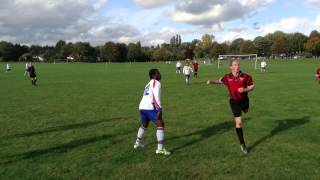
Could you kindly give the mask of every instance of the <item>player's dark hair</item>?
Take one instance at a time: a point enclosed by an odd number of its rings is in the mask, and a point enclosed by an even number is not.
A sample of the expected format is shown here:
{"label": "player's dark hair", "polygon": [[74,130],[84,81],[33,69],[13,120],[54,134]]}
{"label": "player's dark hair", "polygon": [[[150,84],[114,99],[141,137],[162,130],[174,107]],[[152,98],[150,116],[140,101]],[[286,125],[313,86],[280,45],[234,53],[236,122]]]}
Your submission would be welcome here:
{"label": "player's dark hair", "polygon": [[149,75],[150,79],[153,79],[156,74],[159,70],[157,69],[152,69],[149,71]]}

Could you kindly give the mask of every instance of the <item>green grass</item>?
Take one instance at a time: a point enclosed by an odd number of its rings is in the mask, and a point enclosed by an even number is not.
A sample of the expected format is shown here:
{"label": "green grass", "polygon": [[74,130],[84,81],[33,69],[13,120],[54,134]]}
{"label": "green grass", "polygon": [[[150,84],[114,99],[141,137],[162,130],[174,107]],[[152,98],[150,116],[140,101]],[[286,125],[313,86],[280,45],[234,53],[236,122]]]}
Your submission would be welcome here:
{"label": "green grass", "polygon": [[[234,124],[228,101],[228,92],[224,86],[205,86],[206,79],[217,79],[228,71],[226,64],[219,70],[214,65],[201,67],[198,79],[192,78],[189,86],[185,85],[183,77],[175,74],[175,66],[162,63],[116,64],[35,64],[39,79],[37,87],[32,87],[29,79],[23,76],[25,64],[12,64],[14,70],[9,73],[0,72],[0,179],[312,179],[320,179],[320,126],[319,95],[320,85],[315,81],[314,74],[316,68],[320,65],[319,61],[306,60],[302,61],[273,61],[269,63],[269,69],[266,74],[253,70],[253,62],[242,62],[241,68],[252,75],[255,83],[255,90],[250,93],[250,111],[245,117],[245,138],[251,152],[246,158],[242,155],[234,129]],[[166,126],[166,147],[174,152],[171,157],[155,156],[156,145],[155,126],[151,125],[145,134],[144,141],[146,146],[143,150],[133,151],[133,145],[139,125],[138,105],[148,78],[148,70],[153,67],[159,68],[162,74],[164,119]]]}

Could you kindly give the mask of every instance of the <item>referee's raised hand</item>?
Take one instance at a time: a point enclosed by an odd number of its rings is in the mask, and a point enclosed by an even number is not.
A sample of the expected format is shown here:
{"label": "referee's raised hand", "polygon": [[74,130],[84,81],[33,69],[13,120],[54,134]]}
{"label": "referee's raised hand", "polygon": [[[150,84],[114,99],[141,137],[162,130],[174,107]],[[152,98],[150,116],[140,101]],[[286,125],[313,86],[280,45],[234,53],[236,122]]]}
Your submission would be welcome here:
{"label": "referee's raised hand", "polygon": [[238,88],[238,92],[241,93],[245,92],[244,91],[244,88],[242,87],[240,88]]}

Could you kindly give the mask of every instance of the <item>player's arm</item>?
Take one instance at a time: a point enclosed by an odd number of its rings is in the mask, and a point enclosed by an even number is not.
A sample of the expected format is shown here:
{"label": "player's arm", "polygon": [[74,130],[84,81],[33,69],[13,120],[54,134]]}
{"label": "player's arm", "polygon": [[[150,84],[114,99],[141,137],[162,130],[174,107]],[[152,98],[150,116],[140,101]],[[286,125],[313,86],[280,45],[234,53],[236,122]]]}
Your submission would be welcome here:
{"label": "player's arm", "polygon": [[161,86],[159,82],[156,82],[156,83],[152,89],[153,94],[152,92],[153,97],[151,98],[153,98],[153,102],[157,110],[160,111],[162,110],[161,101]]}
{"label": "player's arm", "polygon": [[247,83],[246,81],[247,85],[248,86],[244,88],[240,88],[237,90],[241,93],[249,92],[253,90],[254,88],[254,86],[253,81],[251,76],[250,75],[247,79]]}
{"label": "player's arm", "polygon": [[153,101],[156,108],[158,110],[157,114],[157,118],[158,120],[160,119],[161,121],[162,117],[162,113],[161,98],[161,86],[159,82],[156,82],[155,86],[153,88]]}
{"label": "player's arm", "polygon": [[220,79],[216,80],[208,80],[207,82],[208,86],[210,84],[223,84],[222,79],[221,77]]}
{"label": "player's arm", "polygon": [[254,85],[251,85],[245,88],[239,88],[238,90],[240,93],[249,92],[253,90],[254,89]]}

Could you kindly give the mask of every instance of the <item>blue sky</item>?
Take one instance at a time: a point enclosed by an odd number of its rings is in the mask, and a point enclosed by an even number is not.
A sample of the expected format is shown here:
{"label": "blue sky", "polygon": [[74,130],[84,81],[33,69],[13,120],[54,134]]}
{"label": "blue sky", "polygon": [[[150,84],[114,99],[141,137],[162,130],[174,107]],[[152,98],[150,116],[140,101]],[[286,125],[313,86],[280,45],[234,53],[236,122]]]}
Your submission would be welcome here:
{"label": "blue sky", "polygon": [[[81,41],[87,41],[95,45],[101,45],[108,41],[122,42],[127,43],[141,41],[143,45],[156,45],[168,41],[174,34],[181,34],[183,41],[190,41],[194,39],[200,39],[204,33],[213,34],[217,42],[231,41],[236,38],[242,37],[246,39],[252,39],[257,36],[280,30],[289,33],[298,31],[308,35],[312,29],[320,30],[320,0],[206,0],[35,0],[31,1],[21,0],[0,0],[0,40],[4,40],[24,44],[47,44],[51,45],[61,39],[72,42]],[[17,12],[13,17],[12,12]]]}

